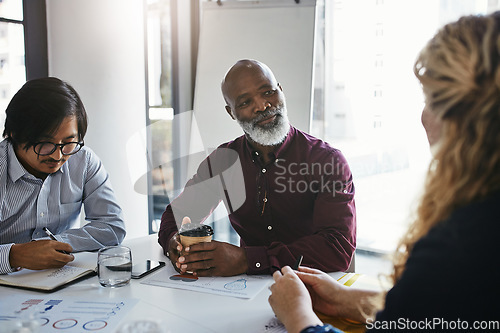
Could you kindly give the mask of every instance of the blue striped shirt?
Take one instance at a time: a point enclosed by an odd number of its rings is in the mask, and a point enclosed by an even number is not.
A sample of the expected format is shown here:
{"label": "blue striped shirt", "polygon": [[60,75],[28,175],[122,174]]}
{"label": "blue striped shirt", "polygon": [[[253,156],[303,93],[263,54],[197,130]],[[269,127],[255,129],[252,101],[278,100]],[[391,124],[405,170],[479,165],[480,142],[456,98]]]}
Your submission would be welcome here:
{"label": "blue striped shirt", "polygon": [[[95,250],[104,246],[120,244],[125,236],[125,228],[121,209],[117,202],[107,174],[100,160],[91,149],[84,147],[77,153],[69,158],[56,173],[51,174],[44,180],[37,178],[26,171],[17,158],[12,145],[8,140],[3,140],[0,145],[0,274],[13,271],[8,260],[11,246],[16,243],[24,243],[47,237],[42,228],[46,227],[54,233],[57,240],[71,245],[74,251]],[[79,226],[82,207],[83,204],[87,224],[80,228],[70,229],[75,226]]]}

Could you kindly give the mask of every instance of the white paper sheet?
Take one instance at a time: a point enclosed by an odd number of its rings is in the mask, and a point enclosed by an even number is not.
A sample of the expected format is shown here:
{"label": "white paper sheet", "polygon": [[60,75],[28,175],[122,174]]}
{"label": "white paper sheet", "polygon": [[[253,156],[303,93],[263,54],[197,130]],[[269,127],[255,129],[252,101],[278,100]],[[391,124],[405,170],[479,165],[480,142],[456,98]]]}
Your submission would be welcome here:
{"label": "white paper sheet", "polygon": [[180,276],[170,264],[168,264],[162,269],[142,282],[142,284],[188,290],[219,295],[223,295],[240,298],[250,299],[257,295],[260,291],[271,283],[272,279],[271,275],[241,275],[229,277],[200,277],[196,280]]}
{"label": "white paper sheet", "polygon": [[99,300],[60,296],[56,294],[52,295],[42,295],[21,294],[13,296],[2,298],[0,304],[0,331],[5,332],[9,332],[11,327],[14,332],[16,327],[40,326],[36,332],[42,333],[51,332],[77,332],[92,331],[105,333],[115,331],[119,322],[125,317],[126,313],[132,309],[138,301],[137,299],[105,299]]}

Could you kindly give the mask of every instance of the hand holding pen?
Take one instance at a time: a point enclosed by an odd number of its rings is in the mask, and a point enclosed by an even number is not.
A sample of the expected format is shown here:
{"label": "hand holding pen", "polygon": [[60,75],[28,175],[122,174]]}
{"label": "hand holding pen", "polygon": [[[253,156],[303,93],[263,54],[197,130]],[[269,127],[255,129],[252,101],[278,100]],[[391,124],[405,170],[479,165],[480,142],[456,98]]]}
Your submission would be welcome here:
{"label": "hand holding pen", "polygon": [[[44,227],[43,228],[44,232],[53,240],[57,241],[57,240],[50,230],[48,228]],[[71,254],[67,252],[65,252],[67,251],[60,250],[59,252],[66,254]]]}
{"label": "hand holding pen", "polygon": [[57,241],[53,242],[55,238],[53,234],[49,237],[53,240],[42,239],[25,243],[21,243],[13,244],[10,250],[9,257],[9,261],[12,268],[24,268],[36,270],[51,268],[59,268],[74,260],[74,256],[69,253],[73,251],[71,245],[66,243]]}

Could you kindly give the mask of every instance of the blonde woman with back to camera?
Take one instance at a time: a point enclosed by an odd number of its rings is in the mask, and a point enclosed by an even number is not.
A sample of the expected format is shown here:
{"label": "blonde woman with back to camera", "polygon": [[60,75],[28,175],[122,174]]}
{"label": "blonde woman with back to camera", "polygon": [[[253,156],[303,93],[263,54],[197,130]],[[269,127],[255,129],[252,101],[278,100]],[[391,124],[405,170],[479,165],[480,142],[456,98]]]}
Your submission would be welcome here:
{"label": "blonde woman with back to camera", "polygon": [[443,27],[428,43],[418,57],[414,67],[415,74],[422,86],[426,103],[422,117],[433,155],[428,171],[424,191],[414,221],[398,246],[394,259],[393,288],[386,293],[379,293],[342,286],[328,275],[318,270],[301,267],[296,272],[287,266],[275,273],[269,301],[274,311],[290,333],[299,332],[337,332],[335,328],[320,321],[315,311],[332,316],[337,316],[366,323],[368,331],[483,331],[500,331],[500,319],[498,302],[500,298],[500,268],[497,251],[500,226],[500,12],[482,16],[466,16]]}

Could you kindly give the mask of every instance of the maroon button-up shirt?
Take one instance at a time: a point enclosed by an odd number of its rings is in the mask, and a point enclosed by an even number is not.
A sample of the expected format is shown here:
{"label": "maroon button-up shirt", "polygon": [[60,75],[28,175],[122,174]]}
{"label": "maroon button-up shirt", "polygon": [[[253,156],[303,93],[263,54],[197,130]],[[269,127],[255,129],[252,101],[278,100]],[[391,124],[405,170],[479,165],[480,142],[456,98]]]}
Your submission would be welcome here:
{"label": "maroon button-up shirt", "polygon": [[265,165],[259,153],[252,148],[244,135],[220,146],[199,166],[196,174],[188,182],[183,192],[167,208],[162,218],[158,241],[166,253],[169,239],[176,233],[183,216],[189,216],[193,222],[202,222],[222,200],[229,213],[230,222],[240,237],[240,246],[245,248],[248,262],[248,274],[267,274],[286,265],[292,266],[298,256],[303,255],[303,265],[327,271],[342,271],[347,269],[356,246],[356,225],[354,195],[354,188],[351,171],[342,153],[328,144],[291,126],[285,142],[271,155],[271,162]]}

